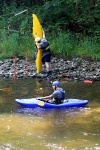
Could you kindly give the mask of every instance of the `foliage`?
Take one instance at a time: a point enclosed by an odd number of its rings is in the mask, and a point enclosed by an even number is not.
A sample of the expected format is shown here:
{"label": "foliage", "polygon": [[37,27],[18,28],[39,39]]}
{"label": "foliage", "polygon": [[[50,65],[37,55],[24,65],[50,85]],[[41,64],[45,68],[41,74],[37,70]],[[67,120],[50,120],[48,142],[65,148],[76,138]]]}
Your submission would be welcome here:
{"label": "foliage", "polygon": [[74,53],[75,42],[73,40],[75,39],[72,39],[70,34],[69,33],[65,34],[66,33],[59,32],[56,37],[55,40],[51,41],[52,45],[51,43],[51,48],[53,52],[53,53],[62,55],[62,56],[66,58],[67,57],[69,57],[75,54]]}
{"label": "foliage", "polygon": [[56,0],[54,1],[50,1],[46,2],[43,6],[38,9],[38,15],[39,13],[41,17],[39,18],[42,18],[42,22],[43,26],[49,27],[50,30],[50,26],[54,26],[55,29],[59,28],[66,32],[67,30],[71,30],[69,31],[79,33],[83,34],[83,36],[89,35],[92,36],[98,36],[99,34],[100,29],[99,24],[100,18],[99,13],[100,5],[99,1],[95,1],[94,4],[89,3],[93,0],[87,1],[83,0],[75,0],[77,1],[69,0],[59,0],[61,1]]}
{"label": "foliage", "polygon": [[96,39],[92,39],[89,37],[87,37],[83,38],[78,35],[74,36],[71,36],[70,33],[64,33],[60,32],[55,39],[56,40],[52,40],[51,38],[50,42],[52,43],[51,46],[52,52],[57,55],[63,56],[63,58],[74,57],[78,56],[83,57],[92,58],[93,60],[96,59],[96,60],[100,59],[100,55],[99,44],[97,40]]}
{"label": "foliage", "polygon": [[3,32],[2,34],[1,32],[2,40],[2,41],[0,45],[0,50],[1,54],[0,56],[1,60],[3,58],[9,57],[7,58],[12,57],[15,55],[18,56],[25,56],[26,54],[26,49],[28,49],[30,57],[33,53],[34,55],[35,48],[34,44],[33,39],[31,36],[30,38],[27,36],[19,36],[21,35],[17,33],[13,33],[8,36],[6,33],[7,32]]}
{"label": "foliage", "polygon": [[[16,0],[10,1],[12,0],[4,1],[2,0],[0,6],[1,4],[2,8],[0,11],[0,58],[5,58],[6,56],[10,57],[14,55],[24,55],[25,57],[25,51],[28,47],[30,58],[34,52],[34,44],[32,36],[32,13],[38,14],[37,15],[45,31],[47,39],[49,40],[51,44],[51,48],[53,52],[54,53],[62,56],[67,57],[78,55],[83,56],[88,56],[93,58],[100,59],[99,44],[100,27],[99,24],[100,24],[99,15],[100,4],[98,0],[92,0],[88,1],[82,0],[40,0],[29,1],[25,0],[15,1]],[[19,15],[15,15],[18,13],[24,10],[29,10]]]}

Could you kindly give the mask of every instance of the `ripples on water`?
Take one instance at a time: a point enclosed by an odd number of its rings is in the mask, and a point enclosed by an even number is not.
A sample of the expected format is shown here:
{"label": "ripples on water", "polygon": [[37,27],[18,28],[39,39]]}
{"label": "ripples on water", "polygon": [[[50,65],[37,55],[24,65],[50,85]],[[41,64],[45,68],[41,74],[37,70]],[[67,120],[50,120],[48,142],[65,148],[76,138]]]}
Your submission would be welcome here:
{"label": "ripples on water", "polygon": [[96,150],[100,150],[100,112],[99,93],[100,89],[97,88],[100,87],[99,84],[88,85],[81,83],[75,83],[71,82],[71,83],[66,82],[62,83],[62,87],[67,91],[67,96],[75,98],[80,98],[89,99],[89,103],[86,107],[63,109],[55,109],[33,108],[26,108],[22,107],[15,103],[14,99],[17,97],[27,98],[36,96],[45,95],[52,92],[51,87],[49,82],[45,82],[39,83],[30,79],[31,80],[27,80],[19,81],[16,84],[11,81],[3,82],[5,81],[0,81],[3,86],[11,86],[13,89],[12,93],[0,93],[0,150],[40,150],[38,149],[45,150],[89,150],[91,149]]}

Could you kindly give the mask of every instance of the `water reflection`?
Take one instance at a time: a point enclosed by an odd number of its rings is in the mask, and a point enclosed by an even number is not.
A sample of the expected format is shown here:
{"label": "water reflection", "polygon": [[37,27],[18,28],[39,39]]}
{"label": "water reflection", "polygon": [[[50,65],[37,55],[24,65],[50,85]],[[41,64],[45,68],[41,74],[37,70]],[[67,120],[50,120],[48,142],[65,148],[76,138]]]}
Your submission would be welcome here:
{"label": "water reflection", "polygon": [[39,107],[33,108],[27,108],[20,106],[22,107],[17,108],[16,111],[18,113],[26,114],[30,114],[34,115],[32,114],[36,115],[34,114],[41,115],[45,115],[49,114],[47,115],[52,114],[52,116],[56,116],[55,115],[59,116],[60,115],[61,116],[62,114],[62,116],[67,113],[68,114],[76,114],[80,112],[86,111],[87,110],[91,108],[82,107],[76,108],[78,107],[72,108],[57,108],[59,109],[55,108],[43,108]]}

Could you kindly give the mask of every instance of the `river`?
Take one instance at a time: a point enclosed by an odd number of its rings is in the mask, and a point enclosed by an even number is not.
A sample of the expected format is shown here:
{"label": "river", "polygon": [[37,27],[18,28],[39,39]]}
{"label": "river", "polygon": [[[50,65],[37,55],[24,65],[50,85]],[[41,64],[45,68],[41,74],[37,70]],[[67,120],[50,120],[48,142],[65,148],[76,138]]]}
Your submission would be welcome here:
{"label": "river", "polygon": [[4,80],[0,79],[0,88],[12,88],[12,91],[6,92],[0,91],[0,150],[100,150],[100,82],[94,82],[91,84],[87,84],[83,82],[67,81],[64,79],[61,83],[62,88],[64,88],[67,94],[67,98],[72,98],[89,99],[89,104],[84,107],[76,108],[53,109],[35,108],[25,108],[19,105],[15,102],[15,98],[26,98],[37,97],[50,94],[52,93],[51,81],[47,80],[39,80],[35,78],[31,79],[20,79],[15,82],[12,80]]}

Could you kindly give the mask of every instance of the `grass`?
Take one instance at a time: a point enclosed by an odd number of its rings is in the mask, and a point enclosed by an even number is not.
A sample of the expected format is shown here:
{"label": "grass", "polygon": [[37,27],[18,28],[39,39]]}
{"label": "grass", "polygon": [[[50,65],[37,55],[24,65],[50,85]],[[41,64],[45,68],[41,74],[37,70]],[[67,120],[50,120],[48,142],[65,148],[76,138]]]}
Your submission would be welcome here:
{"label": "grass", "polygon": [[54,53],[59,55],[59,54],[63,57],[65,58],[70,57],[78,56],[88,58],[95,59],[93,60],[97,59],[96,60],[100,59],[100,53],[99,46],[99,42],[95,39],[87,37],[83,38],[75,36],[74,37],[69,34],[59,33],[57,37],[56,37],[54,42],[54,38],[52,41],[51,39],[51,48]]}
{"label": "grass", "polygon": [[81,40],[80,41],[76,48],[76,54],[82,56],[89,58],[98,60],[99,58],[100,60],[100,56],[99,43],[97,41],[92,39],[92,40],[86,37],[85,39]]}
{"label": "grass", "polygon": [[[47,38],[50,43],[50,46],[52,51],[54,55],[57,55],[64,58],[79,56],[82,57],[91,58],[95,60],[99,60],[100,58],[99,42],[95,39],[94,39],[87,37],[83,38],[83,39],[78,36],[74,36],[74,37],[69,33],[66,34],[66,33],[59,32],[59,33],[52,38],[52,37]],[[35,52],[35,47],[34,40],[32,36],[33,35],[27,36],[23,35],[23,36],[17,33],[12,33],[8,35],[6,31],[4,29],[2,32],[1,30],[0,41],[1,39],[0,46],[0,59],[3,59],[12,57],[16,55],[17,56],[24,56],[25,58],[26,53],[26,49],[28,49],[29,57],[31,59],[32,59]]]}
{"label": "grass", "polygon": [[21,36],[17,33],[13,33],[8,36],[5,31],[4,33],[3,31],[2,35],[2,39],[0,45],[0,54],[1,52],[0,57],[0,59],[4,59],[7,58],[15,56],[13,55],[20,56],[25,56],[26,54],[26,49],[30,50],[29,51],[29,56],[31,57],[33,52],[33,55],[35,50],[34,42],[33,38],[30,36],[31,37],[25,36]]}

